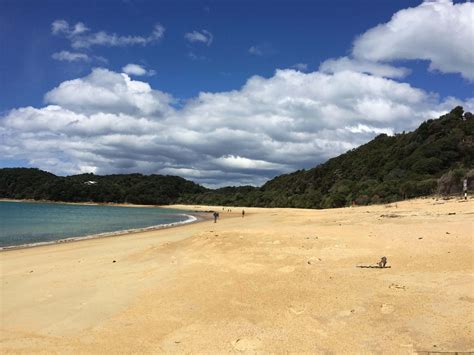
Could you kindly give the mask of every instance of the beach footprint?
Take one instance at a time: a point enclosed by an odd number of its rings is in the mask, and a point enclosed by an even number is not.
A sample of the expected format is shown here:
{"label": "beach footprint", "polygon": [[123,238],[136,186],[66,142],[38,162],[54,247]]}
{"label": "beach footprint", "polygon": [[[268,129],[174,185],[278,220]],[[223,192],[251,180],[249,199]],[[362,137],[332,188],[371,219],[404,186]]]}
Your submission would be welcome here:
{"label": "beach footprint", "polygon": [[262,343],[262,342],[259,337],[249,338],[241,337],[243,338],[238,338],[235,340],[231,342],[231,343],[235,350],[242,352],[253,351],[257,350],[261,347]]}
{"label": "beach footprint", "polygon": [[284,273],[290,273],[294,271],[295,269],[295,267],[293,266],[287,265],[289,266],[285,266],[278,269],[279,272]]}
{"label": "beach footprint", "polygon": [[237,271],[246,274],[252,274],[264,271],[265,267],[265,265],[256,263],[247,263],[240,265],[237,267]]}
{"label": "beach footprint", "polygon": [[474,298],[469,296],[463,296],[459,297],[459,300],[468,302],[473,303],[474,303]]}
{"label": "beach footprint", "polygon": [[355,306],[350,309],[341,311],[337,314],[341,317],[344,317],[351,316],[351,315],[363,313],[365,311],[365,307]]}
{"label": "beach footprint", "polygon": [[389,304],[382,304],[380,308],[381,313],[384,314],[390,314],[394,312],[394,306]]}
{"label": "beach footprint", "polygon": [[293,314],[296,315],[300,315],[306,312],[307,306],[306,304],[292,304],[288,306],[288,310]]}

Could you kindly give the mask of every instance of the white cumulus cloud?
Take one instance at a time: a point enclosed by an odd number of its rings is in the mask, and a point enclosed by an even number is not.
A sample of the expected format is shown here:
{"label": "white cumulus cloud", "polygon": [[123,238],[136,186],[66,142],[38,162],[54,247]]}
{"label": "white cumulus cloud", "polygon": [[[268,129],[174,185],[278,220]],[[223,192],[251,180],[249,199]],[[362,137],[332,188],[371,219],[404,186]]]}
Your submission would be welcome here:
{"label": "white cumulus cloud", "polygon": [[56,173],[67,174],[94,171],[99,174],[136,172],[149,173],[176,174],[210,186],[253,184],[257,185],[276,175],[313,166],[369,140],[378,134],[412,129],[425,119],[435,117],[460,104],[468,110],[474,109],[474,100],[461,101],[451,97],[441,101],[437,96],[406,84],[387,78],[351,71],[344,71],[331,74],[319,72],[305,73],[289,69],[276,71],[272,77],[253,76],[238,90],[215,93],[202,92],[178,109],[172,107],[173,98],[169,94],[153,89],[147,82],[130,79],[127,74],[96,67],[88,76],[63,82],[45,95],[46,106],[13,109],[0,119],[0,153],[4,158],[26,159],[33,165]]}
{"label": "white cumulus cloud", "polygon": [[358,37],[354,41],[351,55],[335,59],[328,59],[321,64],[319,70],[328,73],[334,73],[340,71],[353,71],[391,78],[403,78],[411,72],[406,68],[397,66],[397,61],[418,60],[425,60],[429,62],[429,70],[444,73],[458,73],[467,80],[474,80],[474,5],[470,2],[454,4],[451,0],[433,0],[424,2],[416,7],[401,10],[394,14],[390,21],[379,25],[370,29]]}
{"label": "white cumulus cloud", "polygon": [[474,80],[474,4],[468,2],[455,4],[451,1],[444,0],[426,1],[417,7],[405,9],[395,13],[388,23],[381,24],[369,30],[354,41],[353,54],[356,59],[378,62],[389,62],[399,60],[428,60],[430,70],[435,70],[445,73],[459,73],[465,78]]}
{"label": "white cumulus cloud", "polygon": [[101,68],[96,68],[87,76],[82,78],[66,81],[62,83],[57,87],[45,94],[45,102],[78,112],[95,113],[93,112],[131,113],[143,115],[148,115],[153,114],[157,116],[162,116],[172,111],[170,104],[173,100],[171,96],[165,93],[152,89],[148,83],[133,80],[125,73],[120,74]]}

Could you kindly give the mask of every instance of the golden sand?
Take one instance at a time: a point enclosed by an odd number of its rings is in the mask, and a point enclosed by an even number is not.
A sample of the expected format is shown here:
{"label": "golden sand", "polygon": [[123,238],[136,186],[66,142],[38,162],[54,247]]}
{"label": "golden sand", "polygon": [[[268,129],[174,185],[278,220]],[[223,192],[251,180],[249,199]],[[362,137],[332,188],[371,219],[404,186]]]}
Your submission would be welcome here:
{"label": "golden sand", "polygon": [[[233,208],[233,214],[219,210],[222,218],[215,224],[210,221],[169,229],[25,249],[0,252],[1,281],[0,353],[128,353],[194,352],[199,353],[247,352],[372,353],[412,353],[418,351],[474,351],[474,308],[473,241],[474,201],[420,199],[388,205],[325,210],[274,209],[246,208],[245,219],[240,216],[241,209]],[[357,268],[374,265],[385,255],[391,268]],[[173,206],[182,208],[209,210],[213,207]]]}

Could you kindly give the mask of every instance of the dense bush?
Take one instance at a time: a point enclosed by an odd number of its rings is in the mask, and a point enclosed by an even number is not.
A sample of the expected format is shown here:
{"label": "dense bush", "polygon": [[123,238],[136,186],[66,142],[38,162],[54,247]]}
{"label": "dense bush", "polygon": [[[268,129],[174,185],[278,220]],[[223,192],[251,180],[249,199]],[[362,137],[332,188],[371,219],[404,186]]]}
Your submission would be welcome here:
{"label": "dense bush", "polygon": [[179,197],[185,194],[194,194],[206,191],[204,187],[176,176],[168,176],[152,175],[146,176],[139,174],[99,176],[91,174],[84,174],[66,177],[60,177],[34,168],[6,168],[0,170],[0,197],[7,198],[45,200],[72,202],[103,202],[149,204],[166,204],[175,203]]}

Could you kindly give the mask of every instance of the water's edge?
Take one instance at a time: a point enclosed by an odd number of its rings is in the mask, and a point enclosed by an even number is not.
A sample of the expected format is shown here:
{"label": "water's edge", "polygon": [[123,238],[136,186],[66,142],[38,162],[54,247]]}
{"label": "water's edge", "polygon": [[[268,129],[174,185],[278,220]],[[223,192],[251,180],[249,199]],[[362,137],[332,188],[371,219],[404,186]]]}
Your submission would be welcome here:
{"label": "water's edge", "polygon": [[135,233],[151,231],[171,228],[193,223],[201,222],[207,220],[204,216],[204,214],[181,214],[189,218],[183,221],[165,224],[161,224],[147,227],[122,230],[114,231],[82,236],[73,237],[44,242],[30,243],[8,246],[0,247],[0,252],[41,246],[59,244],[80,241],[85,240],[102,238],[126,235]]}

